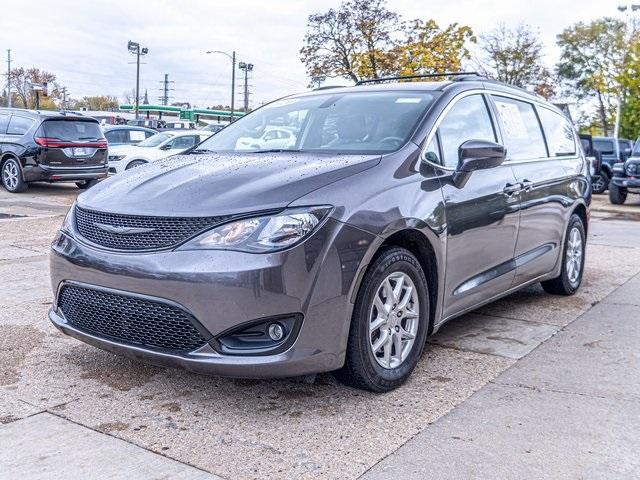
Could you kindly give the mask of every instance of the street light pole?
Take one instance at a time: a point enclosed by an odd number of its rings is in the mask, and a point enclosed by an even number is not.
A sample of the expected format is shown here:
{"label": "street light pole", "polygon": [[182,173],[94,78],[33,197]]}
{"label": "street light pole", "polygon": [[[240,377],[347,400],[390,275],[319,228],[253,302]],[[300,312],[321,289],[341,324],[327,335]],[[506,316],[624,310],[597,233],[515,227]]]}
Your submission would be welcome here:
{"label": "street light pole", "polygon": [[136,55],[136,79],[135,102],[135,118],[138,119],[139,115],[139,94],[140,72],[140,56],[148,54],[148,48],[141,48],[139,43],[130,41],[128,43],[128,48],[129,52]]}
{"label": "street light pole", "polygon": [[249,96],[248,89],[248,72],[253,71],[253,64],[249,63],[241,62],[238,65],[240,69],[244,71],[244,113],[247,114],[248,110],[249,101],[248,103]]}
{"label": "street light pole", "polygon": [[7,107],[10,108],[12,107],[11,81],[11,49],[7,49],[7,66],[8,64],[7,71]]}
{"label": "street light pole", "polygon": [[231,95],[231,102],[230,109],[231,107],[230,118],[230,123],[234,122],[233,121],[235,110],[234,112],[235,102],[234,103],[235,95],[235,78],[236,58],[236,54],[235,50],[230,54],[223,51],[219,51],[206,51],[207,54],[217,53],[222,54],[226,56],[231,60],[232,64],[232,72]]}

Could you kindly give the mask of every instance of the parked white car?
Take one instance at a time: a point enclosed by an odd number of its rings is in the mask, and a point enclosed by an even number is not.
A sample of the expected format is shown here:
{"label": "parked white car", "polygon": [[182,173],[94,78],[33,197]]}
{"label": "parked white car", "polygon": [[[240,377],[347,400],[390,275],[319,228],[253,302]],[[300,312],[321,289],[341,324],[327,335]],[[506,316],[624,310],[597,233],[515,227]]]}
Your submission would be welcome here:
{"label": "parked white car", "polygon": [[213,133],[208,131],[192,130],[186,130],[184,131],[171,131],[159,133],[143,141],[136,145],[128,145],[116,146],[109,148],[108,165],[108,170],[109,174],[115,174],[146,163],[162,159],[182,153],[209,137]]}
{"label": "parked white car", "polygon": [[290,148],[295,145],[296,136],[290,128],[284,127],[267,127],[260,136],[254,137],[248,136],[239,138],[236,143],[236,149],[245,150],[280,149],[285,149]]}

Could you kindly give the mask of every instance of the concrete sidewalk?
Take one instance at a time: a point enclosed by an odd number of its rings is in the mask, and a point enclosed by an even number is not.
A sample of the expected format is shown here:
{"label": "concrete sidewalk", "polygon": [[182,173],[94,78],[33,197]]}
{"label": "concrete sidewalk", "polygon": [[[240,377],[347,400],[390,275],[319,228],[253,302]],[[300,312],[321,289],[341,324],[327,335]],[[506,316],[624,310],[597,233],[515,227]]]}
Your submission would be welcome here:
{"label": "concrete sidewalk", "polygon": [[635,277],[604,300],[511,367],[447,415],[441,418],[394,453],[368,471],[362,479],[449,479],[500,478],[507,479],[554,478],[640,478],[640,335],[640,277]]}

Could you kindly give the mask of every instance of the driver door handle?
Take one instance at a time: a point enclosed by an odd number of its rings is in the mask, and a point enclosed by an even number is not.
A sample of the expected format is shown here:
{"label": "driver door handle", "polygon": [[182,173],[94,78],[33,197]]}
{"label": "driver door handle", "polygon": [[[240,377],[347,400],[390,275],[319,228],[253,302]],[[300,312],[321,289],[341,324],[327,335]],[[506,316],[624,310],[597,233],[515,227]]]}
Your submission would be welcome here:
{"label": "driver door handle", "polygon": [[516,184],[507,183],[503,189],[503,193],[507,195],[507,196],[511,196],[523,190],[523,184],[521,183],[514,183]]}

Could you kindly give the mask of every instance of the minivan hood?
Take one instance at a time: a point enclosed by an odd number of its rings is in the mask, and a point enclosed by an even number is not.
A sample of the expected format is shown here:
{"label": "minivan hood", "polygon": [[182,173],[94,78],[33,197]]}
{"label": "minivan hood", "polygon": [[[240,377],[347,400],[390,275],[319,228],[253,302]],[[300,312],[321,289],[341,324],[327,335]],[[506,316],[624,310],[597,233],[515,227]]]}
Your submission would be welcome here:
{"label": "minivan hood", "polygon": [[357,155],[297,153],[246,153],[178,155],[135,168],[109,178],[79,196],[78,203],[85,208],[108,212],[138,215],[171,216],[213,216],[282,208],[305,194],[336,181],[363,171],[379,163],[381,155]]}

